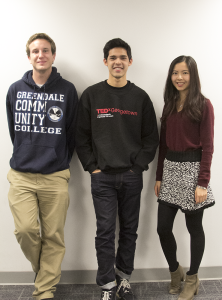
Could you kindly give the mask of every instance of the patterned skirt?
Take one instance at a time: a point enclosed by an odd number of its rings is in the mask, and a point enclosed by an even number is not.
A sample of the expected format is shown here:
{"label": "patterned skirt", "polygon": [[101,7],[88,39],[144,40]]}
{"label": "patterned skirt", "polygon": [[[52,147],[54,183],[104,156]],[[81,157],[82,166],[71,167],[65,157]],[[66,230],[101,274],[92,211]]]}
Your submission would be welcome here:
{"label": "patterned skirt", "polygon": [[196,150],[194,151],[180,152],[168,151],[167,155],[164,161],[163,175],[158,201],[163,204],[175,207],[181,209],[181,211],[185,213],[190,214],[196,213],[208,207],[213,206],[215,202],[210,183],[207,188],[207,198],[204,202],[196,204],[195,199],[195,192],[198,180],[200,169],[200,163],[202,151],[200,150]]}

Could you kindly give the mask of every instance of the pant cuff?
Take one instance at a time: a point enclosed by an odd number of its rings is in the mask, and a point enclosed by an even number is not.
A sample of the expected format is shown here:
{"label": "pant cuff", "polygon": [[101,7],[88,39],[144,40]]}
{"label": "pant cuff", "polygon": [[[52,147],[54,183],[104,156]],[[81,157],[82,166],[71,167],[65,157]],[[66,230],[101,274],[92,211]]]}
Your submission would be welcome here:
{"label": "pant cuff", "polygon": [[129,280],[131,276],[131,275],[126,274],[121,271],[117,268],[116,267],[115,273],[116,271],[116,275],[120,276],[121,278]]}
{"label": "pant cuff", "polygon": [[117,285],[116,282],[117,281],[112,281],[114,282],[110,282],[102,286],[100,286],[102,289],[109,290],[111,289]]}
{"label": "pant cuff", "polygon": [[35,296],[33,292],[33,298],[34,296],[35,300],[39,300],[43,299],[54,298],[54,297],[53,293],[49,292],[43,292],[45,293],[41,293],[41,295],[37,295]]}

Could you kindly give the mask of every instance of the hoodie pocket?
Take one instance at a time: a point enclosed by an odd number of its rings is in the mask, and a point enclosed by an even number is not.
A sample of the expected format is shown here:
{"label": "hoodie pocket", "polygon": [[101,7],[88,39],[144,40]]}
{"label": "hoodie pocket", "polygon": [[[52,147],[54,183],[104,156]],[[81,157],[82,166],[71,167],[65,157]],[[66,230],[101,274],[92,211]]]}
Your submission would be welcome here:
{"label": "hoodie pocket", "polygon": [[47,147],[36,145],[25,144],[21,144],[15,151],[13,155],[14,164],[16,169],[20,171],[29,172],[40,173],[44,173],[51,169],[53,165],[57,164],[58,163],[58,159],[54,148],[52,147]]}

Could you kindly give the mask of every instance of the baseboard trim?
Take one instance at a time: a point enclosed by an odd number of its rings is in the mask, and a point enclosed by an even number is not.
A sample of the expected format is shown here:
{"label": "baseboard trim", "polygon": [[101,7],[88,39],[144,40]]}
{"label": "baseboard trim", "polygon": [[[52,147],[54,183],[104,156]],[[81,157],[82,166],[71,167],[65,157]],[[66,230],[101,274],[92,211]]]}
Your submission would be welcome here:
{"label": "baseboard trim", "polygon": [[[62,274],[60,282],[62,284],[95,284],[96,270],[76,270],[74,271],[62,271]],[[136,269],[133,273],[130,281],[133,282],[164,281],[170,280],[169,270],[165,268],[161,268],[157,269]],[[0,272],[0,285],[15,284],[33,284],[35,274],[32,272]],[[199,271],[199,279],[222,279],[222,267],[201,267]],[[187,270],[185,267],[185,271]]]}

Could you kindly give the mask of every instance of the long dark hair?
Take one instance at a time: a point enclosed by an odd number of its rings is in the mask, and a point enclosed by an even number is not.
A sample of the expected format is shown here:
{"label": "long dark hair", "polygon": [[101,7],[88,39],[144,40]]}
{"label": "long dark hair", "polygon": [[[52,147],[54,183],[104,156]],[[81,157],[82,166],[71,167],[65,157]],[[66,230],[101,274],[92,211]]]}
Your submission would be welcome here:
{"label": "long dark hair", "polygon": [[164,95],[164,100],[165,104],[163,114],[161,120],[162,122],[166,122],[166,120],[172,113],[176,111],[176,103],[180,98],[179,91],[175,87],[172,82],[171,78],[175,65],[182,62],[186,62],[190,75],[190,82],[188,94],[187,94],[183,108],[183,112],[192,120],[197,122],[201,122],[202,113],[205,102],[205,98],[201,92],[201,88],[197,65],[194,59],[190,56],[186,56],[182,55],[184,56],[180,56],[173,60],[169,68],[168,74],[165,86]]}

